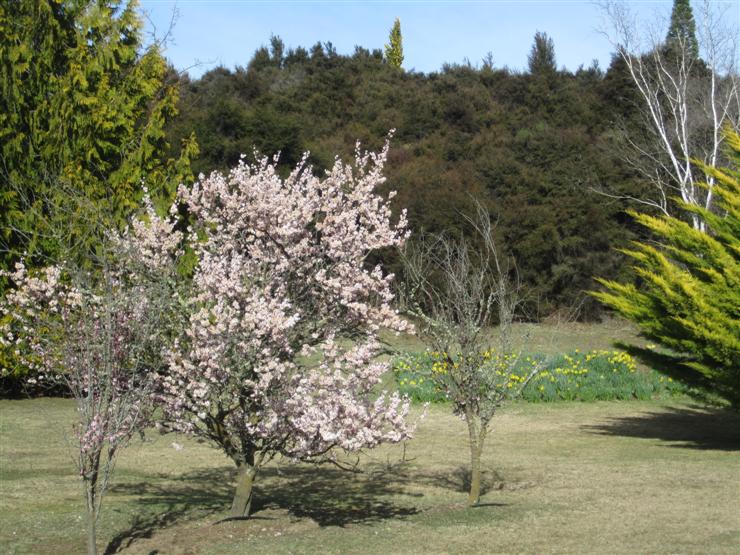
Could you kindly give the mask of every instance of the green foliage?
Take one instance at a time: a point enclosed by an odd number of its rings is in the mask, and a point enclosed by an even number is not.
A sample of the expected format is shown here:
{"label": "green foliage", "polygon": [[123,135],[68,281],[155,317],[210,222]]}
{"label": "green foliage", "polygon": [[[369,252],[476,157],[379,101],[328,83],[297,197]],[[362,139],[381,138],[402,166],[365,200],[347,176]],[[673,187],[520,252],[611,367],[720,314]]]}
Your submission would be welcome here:
{"label": "green foliage", "polygon": [[[686,388],[680,383],[653,370],[646,371],[638,370],[633,358],[625,352],[600,350],[583,353],[577,350],[550,358],[541,372],[535,376],[523,390],[521,396],[525,401],[538,402],[651,399],[686,394]],[[399,392],[418,402],[445,402],[446,398],[436,383],[435,377],[446,372],[446,365],[435,352],[409,354],[395,359],[393,366]],[[517,357],[514,367],[512,387],[516,385],[517,378],[524,377],[532,365],[545,357],[535,355]],[[491,353],[484,353],[483,360],[492,358]]]}
{"label": "green foliage", "polygon": [[[618,203],[593,191],[605,183],[621,194],[637,196],[635,176],[610,147],[614,119],[622,116],[631,91],[620,66],[614,65],[605,75],[597,68],[529,75],[491,67],[445,66],[441,72],[428,74],[398,71],[383,61],[383,51],[358,48],[351,56],[338,56],[331,46],[319,44],[310,49],[284,49],[273,39],[273,44],[259,50],[246,68],[216,68],[196,80],[182,79],[179,117],[168,126],[168,137],[174,146],[195,129],[202,155],[192,163],[195,171],[204,173],[233,166],[242,154],[251,155],[255,147],[266,155],[281,151],[281,168],[287,172],[300,153],[308,150],[317,173],[333,164],[333,152],[352,153],[356,139],[375,149],[391,127],[396,129],[387,169],[388,189],[398,190],[395,208],[407,208],[413,232],[470,231],[460,213],[471,213],[471,195],[483,202],[498,220],[497,239],[517,261],[517,270],[523,284],[523,310],[530,319],[538,319],[559,310],[579,309],[581,318],[597,318],[603,306],[583,293],[595,287],[592,276],[621,277],[622,256],[615,248],[626,245],[637,229]],[[398,263],[389,253],[377,253],[369,263],[381,262],[402,277]]]}
{"label": "green foliage", "polygon": [[666,38],[666,44],[669,48],[674,47],[686,52],[694,58],[698,58],[699,52],[698,41],[696,35],[696,26],[689,0],[674,0],[671,16],[669,29]]}
{"label": "green foliage", "polygon": [[740,135],[727,129],[726,139],[735,169],[720,169],[698,165],[708,175],[714,177],[715,213],[684,203],[678,203],[687,212],[705,221],[707,232],[702,232],[680,218],[633,213],[633,217],[653,234],[657,242],[635,243],[633,248],[623,251],[634,260],[633,272],[637,283],[621,283],[601,279],[607,291],[594,293],[597,298],[637,324],[645,336],[664,345],[684,357],[676,362],[689,371],[689,379],[707,388],[736,405],[740,404],[740,175],[737,170],[740,165]]}
{"label": "green foliage", "polygon": [[456,353],[429,351],[408,354],[395,360],[393,366],[399,391],[414,400],[426,402],[447,401],[446,393],[453,394],[462,380],[454,382],[449,377],[455,370],[465,366],[480,371],[483,387],[491,391],[501,392],[502,400],[511,400],[519,398],[523,389],[527,387],[528,379],[534,370],[543,367],[545,356],[524,356],[511,353],[507,354],[491,350],[487,350],[466,358],[460,352]]}
{"label": "green foliage", "polygon": [[400,69],[404,60],[403,51],[402,36],[401,32],[400,19],[396,18],[393,26],[389,34],[389,44],[385,45],[385,56],[388,63],[391,67]]}
{"label": "green foliage", "polygon": [[[91,253],[99,250],[104,232],[124,225],[131,214],[138,208],[144,184],[159,207],[168,206],[177,184],[191,180],[190,160],[199,153],[190,131],[178,138],[182,148],[178,156],[169,158],[165,125],[177,114],[178,82],[156,45],[146,48],[142,41],[142,25],[135,2],[78,0],[20,0],[0,3],[0,215],[0,270],[12,268],[22,255],[30,267],[46,265],[62,257],[84,264]],[[16,390],[26,369],[13,364],[12,354],[0,351],[0,391]],[[9,284],[0,276],[0,296]]]}
{"label": "green foliage", "polygon": [[537,31],[534,37],[534,41],[528,59],[528,65],[530,73],[534,75],[553,73],[557,70],[556,64],[554,44],[553,40],[546,33]]}
{"label": "green foliage", "polygon": [[533,402],[549,402],[563,400],[591,401],[600,400],[646,400],[686,394],[686,388],[680,383],[653,370],[644,371],[637,369],[634,359],[626,352],[601,350],[584,353],[576,350],[554,358],[547,369],[532,380],[522,395],[525,400]]}
{"label": "green foliage", "polygon": [[439,368],[438,357],[432,355],[429,350],[422,353],[408,353],[395,359],[392,365],[398,391],[403,395],[407,396],[414,401],[423,402],[447,402],[447,396],[443,390],[435,381],[434,376]]}
{"label": "green foliage", "polygon": [[[49,0],[20,0],[0,4],[0,145],[0,198],[3,253],[0,257],[0,268],[8,268],[25,252],[30,263],[42,264],[61,255],[84,257],[97,243],[104,230],[122,225],[139,204],[144,183],[161,206],[171,197],[178,183],[190,178],[189,160],[198,153],[194,140],[189,134],[183,136],[181,156],[168,160],[165,124],[177,113],[178,85],[156,45],[145,47],[142,41],[142,26],[135,1]],[[70,203],[70,192],[85,201]]]}

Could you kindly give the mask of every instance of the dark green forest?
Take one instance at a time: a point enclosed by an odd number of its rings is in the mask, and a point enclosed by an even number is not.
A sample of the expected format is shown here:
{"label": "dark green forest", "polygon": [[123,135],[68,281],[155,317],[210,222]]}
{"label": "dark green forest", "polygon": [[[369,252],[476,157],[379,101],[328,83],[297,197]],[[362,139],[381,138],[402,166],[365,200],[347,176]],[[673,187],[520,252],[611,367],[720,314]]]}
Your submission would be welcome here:
{"label": "dark green forest", "polygon": [[[625,155],[625,137],[650,140],[651,129],[644,127],[644,105],[624,57],[615,53],[608,69],[596,63],[570,71],[558,67],[557,46],[544,31],[534,35],[525,71],[496,67],[491,54],[478,63],[444,64],[438,72],[424,73],[404,69],[400,22],[396,22],[385,50],[356,47],[352,55],[339,54],[330,42],[290,49],[276,36],[233,70],[218,66],[196,80],[172,68],[158,42],[147,46],[136,2],[20,2],[0,6],[0,54],[2,163],[0,167],[0,269],[10,269],[22,257],[33,267],[70,254],[84,260],[107,228],[123,226],[138,208],[144,183],[161,209],[170,202],[178,183],[235,165],[241,156],[280,154],[280,166],[286,173],[310,151],[309,162],[317,173],[331,166],[335,156],[351,158],[358,140],[366,149],[378,149],[394,129],[386,175],[386,190],[396,190],[395,209],[407,208],[412,231],[468,233],[465,215],[480,201],[495,218],[499,249],[510,258],[513,277],[522,283],[521,319],[537,320],[554,315],[598,320],[604,309],[588,292],[600,287],[594,277],[615,280],[628,275],[620,249],[634,239],[646,239],[646,232],[633,222],[626,197],[641,198],[650,187],[640,172],[657,160],[649,150],[643,163]],[[696,37],[690,12],[676,10],[662,48],[669,63],[674,63],[676,46]],[[689,43],[695,79],[706,81],[712,75]],[[377,253],[378,259],[404,279],[395,253]],[[700,128],[695,139],[703,142],[707,129]],[[0,274],[0,292],[8,280]]]}
{"label": "dark green forest", "polygon": [[[605,72],[597,64],[571,72],[557,69],[555,44],[542,32],[535,36],[526,73],[497,68],[487,59],[480,64],[446,65],[430,74],[401,70],[384,61],[382,51],[357,47],[353,55],[339,55],[331,43],[287,50],[280,38],[272,36],[269,47],[259,48],[245,66],[231,70],[218,66],[197,80],[181,77],[179,115],[168,127],[169,144],[176,145],[195,131],[201,155],[191,163],[195,174],[234,166],[241,154],[279,154],[286,171],[307,151],[316,172],[331,166],[334,155],[351,156],[357,139],[367,148],[379,148],[390,129],[395,129],[387,172],[387,189],[397,190],[396,207],[408,209],[412,229],[436,232],[451,229],[465,231],[465,219],[474,198],[483,201],[498,220],[499,245],[514,261],[523,286],[523,318],[539,319],[560,311],[586,319],[599,318],[601,308],[584,293],[596,287],[594,276],[618,278],[624,259],[616,250],[632,238],[637,229],[625,213],[625,203],[599,193],[604,189],[623,193],[640,187],[639,181],[614,150],[615,131],[634,119],[634,91],[618,56]],[[392,256],[384,261],[395,268]]]}

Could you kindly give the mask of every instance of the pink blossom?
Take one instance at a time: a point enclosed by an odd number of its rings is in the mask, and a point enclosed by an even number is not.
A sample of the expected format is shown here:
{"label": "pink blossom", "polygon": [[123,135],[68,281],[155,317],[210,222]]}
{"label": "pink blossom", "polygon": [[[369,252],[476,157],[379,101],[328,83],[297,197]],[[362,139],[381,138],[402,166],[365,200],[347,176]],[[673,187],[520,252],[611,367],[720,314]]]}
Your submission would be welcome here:
{"label": "pink blossom", "polygon": [[388,151],[388,143],[379,153],[362,152],[358,145],[353,166],[338,159],[324,177],[314,176],[305,158],[284,180],[279,176],[275,163],[264,157],[254,164],[240,163],[226,175],[214,173],[189,188],[181,185],[177,199],[185,205],[195,220],[189,236],[198,259],[193,280],[192,310],[186,332],[168,351],[169,370],[161,382],[161,397],[172,428],[206,437],[218,444],[238,463],[250,453],[283,454],[296,459],[319,457],[333,447],[354,450],[408,438],[412,428],[405,422],[409,402],[394,395],[373,393],[387,365],[376,361],[379,348],[375,335],[381,327],[403,332],[408,326],[392,307],[392,275],[385,275],[380,267],[366,267],[367,254],[376,249],[401,247],[408,235],[405,211],[395,219],[388,200],[375,192],[384,179],[382,172]]}

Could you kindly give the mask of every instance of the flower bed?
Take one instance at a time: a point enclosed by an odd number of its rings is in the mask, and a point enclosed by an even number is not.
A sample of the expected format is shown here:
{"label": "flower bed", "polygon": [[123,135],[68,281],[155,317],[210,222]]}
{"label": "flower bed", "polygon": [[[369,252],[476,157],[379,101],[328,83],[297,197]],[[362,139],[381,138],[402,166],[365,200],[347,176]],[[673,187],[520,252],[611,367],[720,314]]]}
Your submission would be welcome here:
{"label": "flower bed", "polygon": [[[529,383],[522,392],[522,397],[529,402],[549,402],[565,400],[591,401],[596,400],[621,400],[661,398],[685,394],[686,387],[653,370],[644,371],[637,368],[635,360],[626,352],[601,350],[582,352],[577,349],[571,352],[548,358],[538,355],[508,355],[508,359],[491,352],[481,353],[482,365],[494,361],[490,371],[500,373],[502,365],[508,369],[506,386],[514,385],[528,374],[531,367],[543,360],[544,368]],[[448,370],[447,355],[427,350],[421,353],[410,353],[396,358],[393,365],[397,385],[400,392],[419,402],[443,402],[447,399],[437,384]]]}

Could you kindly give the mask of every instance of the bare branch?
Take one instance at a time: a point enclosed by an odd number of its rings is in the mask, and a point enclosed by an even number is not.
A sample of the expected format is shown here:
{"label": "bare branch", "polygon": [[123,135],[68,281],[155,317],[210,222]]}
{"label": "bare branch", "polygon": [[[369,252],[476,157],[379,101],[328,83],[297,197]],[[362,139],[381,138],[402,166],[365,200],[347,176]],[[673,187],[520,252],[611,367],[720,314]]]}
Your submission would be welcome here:
{"label": "bare branch", "polygon": [[[721,164],[723,135],[722,128],[728,126],[736,130],[740,125],[740,90],[736,63],[738,31],[736,21],[726,16],[729,7],[706,1],[699,7],[697,20],[699,55],[689,39],[682,36],[675,37],[667,44],[660,26],[639,23],[625,2],[608,1],[600,4],[612,29],[604,33],[612,43],[622,60],[641,100],[640,112],[644,134],[631,133],[623,138],[628,147],[624,157],[628,164],[643,175],[647,191],[638,197],[620,196],[654,208],[669,216],[675,209],[671,202],[674,196],[689,204],[712,209],[714,177],[706,175],[697,175],[692,160],[699,160],[710,166]],[[689,216],[695,228],[704,230],[704,222],[694,213]],[[709,187],[701,186],[703,180]]]}

